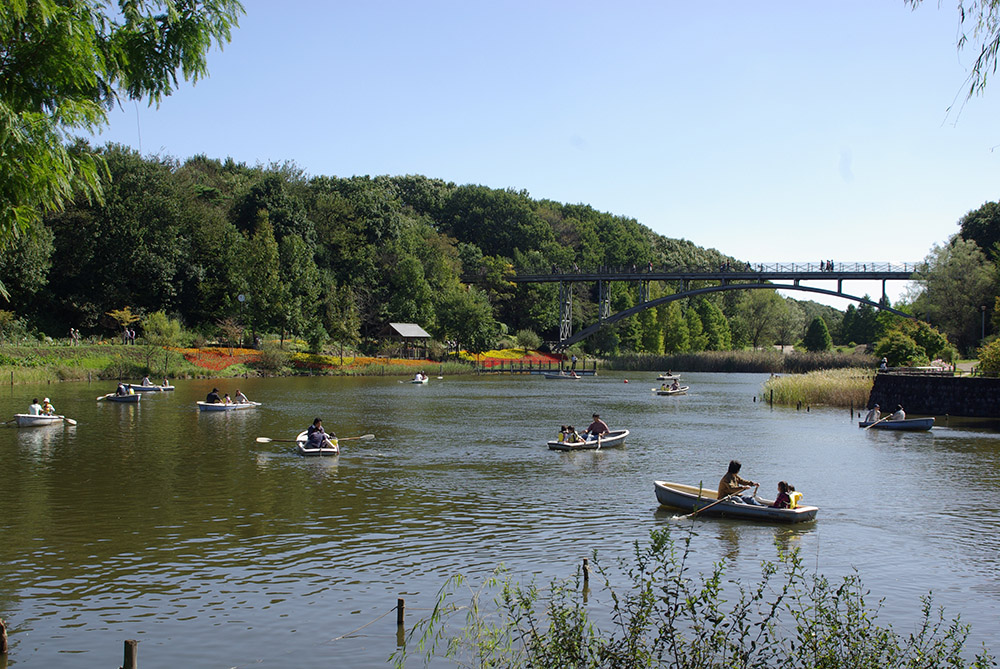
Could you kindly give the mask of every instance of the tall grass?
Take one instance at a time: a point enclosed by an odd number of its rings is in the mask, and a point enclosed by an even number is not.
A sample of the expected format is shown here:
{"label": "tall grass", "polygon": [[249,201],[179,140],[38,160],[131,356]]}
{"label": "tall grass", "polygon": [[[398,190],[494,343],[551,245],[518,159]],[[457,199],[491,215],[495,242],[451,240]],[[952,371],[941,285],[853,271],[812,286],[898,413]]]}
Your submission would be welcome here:
{"label": "tall grass", "polygon": [[842,407],[862,407],[866,405],[874,382],[875,370],[861,368],[816,371],[800,374],[770,377],[762,386],[763,397],[780,405],[791,406],[801,404],[812,406],[823,405]]}
{"label": "tall grass", "polygon": [[877,362],[874,357],[852,353],[828,352],[816,353],[796,352],[786,354],[773,350],[711,351],[665,355],[635,354],[623,354],[609,359],[608,363],[611,369],[626,371],[661,371],[665,370],[695,372],[769,373],[800,373],[822,369],[876,367]]}
{"label": "tall grass", "polygon": [[744,669],[804,668],[843,669],[903,667],[926,669],[997,666],[985,646],[975,657],[965,646],[971,628],[956,618],[948,621],[928,593],[914,609],[913,631],[901,633],[879,620],[881,604],[868,601],[869,592],[857,573],[834,582],[808,569],[797,550],[779,551],[777,562],[763,562],[758,580],[733,580],[726,572],[726,561],[705,565],[690,547],[693,530],[676,542],[666,527],[652,531],[648,548],[636,543],[630,559],[607,566],[594,554],[596,600],[609,603],[610,615],[605,617],[587,602],[589,589],[581,586],[580,570],[572,581],[553,581],[548,588],[519,584],[509,572],[501,570],[463,604],[456,592],[465,580],[456,576],[443,588],[431,613],[412,628],[402,647],[392,657],[397,668],[415,664],[490,667],[592,667],[634,669],[658,667],[720,669],[738,667]]}

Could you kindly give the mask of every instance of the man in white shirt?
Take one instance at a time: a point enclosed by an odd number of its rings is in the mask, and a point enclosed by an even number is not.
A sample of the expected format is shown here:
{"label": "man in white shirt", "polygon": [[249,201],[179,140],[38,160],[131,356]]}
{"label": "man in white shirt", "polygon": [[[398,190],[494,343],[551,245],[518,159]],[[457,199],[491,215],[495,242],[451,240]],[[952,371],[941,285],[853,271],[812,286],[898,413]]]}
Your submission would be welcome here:
{"label": "man in white shirt", "polygon": [[29,415],[41,415],[42,411],[42,407],[39,403],[38,399],[34,398],[32,403],[29,408]]}

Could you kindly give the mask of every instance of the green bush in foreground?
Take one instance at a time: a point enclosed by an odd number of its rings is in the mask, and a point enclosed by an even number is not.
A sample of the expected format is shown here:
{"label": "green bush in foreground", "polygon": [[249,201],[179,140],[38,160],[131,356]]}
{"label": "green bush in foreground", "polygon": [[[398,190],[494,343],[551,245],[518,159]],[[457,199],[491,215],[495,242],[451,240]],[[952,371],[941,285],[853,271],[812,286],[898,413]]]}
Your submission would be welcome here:
{"label": "green bush in foreground", "polygon": [[[535,585],[520,586],[501,568],[465,605],[455,602],[453,591],[463,580],[455,576],[440,593],[433,613],[412,628],[402,649],[392,656],[398,668],[413,654],[423,655],[427,663],[442,655],[461,667],[592,667],[761,668],[883,669],[887,668],[992,667],[997,665],[987,649],[966,660],[963,652],[969,629],[957,619],[945,621],[943,609],[934,609],[930,594],[922,598],[921,614],[912,632],[904,636],[877,622],[881,602],[873,606],[865,600],[868,594],[857,573],[834,582],[820,575],[807,574],[797,550],[779,553],[778,563],[763,562],[760,580],[750,585],[725,580],[725,562],[717,563],[709,574],[692,574],[691,531],[677,546],[668,529],[652,531],[650,545],[642,549],[637,541],[631,560],[617,563],[631,585],[625,592],[612,587],[610,573],[593,557],[595,569],[611,602],[606,630],[590,619],[578,572],[575,582],[553,582],[545,597]],[[496,593],[488,606],[479,601],[490,590]],[[453,620],[463,610],[465,623]]]}

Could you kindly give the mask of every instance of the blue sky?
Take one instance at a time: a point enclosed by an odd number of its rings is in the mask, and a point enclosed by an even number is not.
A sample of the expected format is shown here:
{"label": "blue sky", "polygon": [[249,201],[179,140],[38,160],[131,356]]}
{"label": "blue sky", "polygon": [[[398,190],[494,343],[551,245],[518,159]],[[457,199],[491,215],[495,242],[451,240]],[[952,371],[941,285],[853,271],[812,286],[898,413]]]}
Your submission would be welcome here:
{"label": "blue sky", "polygon": [[[157,108],[131,103],[113,114],[110,127],[98,138],[181,160],[199,153],[253,164],[292,161],[310,175],[420,174],[449,181],[528,190],[532,197],[575,203],[630,217],[669,237],[683,238],[750,262],[919,261],[956,231],[960,216],[999,196],[1000,134],[996,86],[966,103],[965,83],[975,52],[957,52],[958,16],[953,6],[930,1],[913,12],[901,0],[654,2],[348,2],[244,0],[247,12],[226,48],[209,56],[210,77],[181,87]],[[847,284],[846,291],[877,294],[881,285]],[[847,302],[793,295],[845,307]],[[904,285],[890,285],[890,296],[897,297]]]}

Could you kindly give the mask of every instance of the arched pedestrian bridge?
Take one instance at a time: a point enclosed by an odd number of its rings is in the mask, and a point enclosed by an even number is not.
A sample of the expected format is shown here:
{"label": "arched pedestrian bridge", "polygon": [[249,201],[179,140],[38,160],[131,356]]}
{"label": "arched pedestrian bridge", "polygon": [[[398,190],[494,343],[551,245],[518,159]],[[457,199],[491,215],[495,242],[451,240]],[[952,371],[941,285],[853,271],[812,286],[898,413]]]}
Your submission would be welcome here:
{"label": "arched pedestrian bridge", "polygon": [[[602,267],[589,269],[553,267],[549,273],[520,271],[507,278],[514,283],[559,283],[560,321],[559,341],[554,348],[563,349],[590,336],[604,326],[663,303],[704,294],[730,290],[773,289],[805,291],[843,298],[909,317],[904,313],[870,300],[844,292],[844,281],[882,281],[882,303],[886,304],[886,281],[910,281],[921,263],[859,262],[830,262],[817,263],[771,263],[767,264],[727,263],[716,268],[694,267],[658,267],[653,265],[624,267]],[[599,299],[599,320],[573,335],[572,328],[572,283],[597,283]],[[639,283],[639,305],[611,314],[609,284],[616,281]],[[678,283],[683,287],[678,293],[649,300],[649,284],[654,281]],[[800,285],[801,281],[827,281],[836,284],[836,290]],[[466,276],[461,279],[468,283],[477,283],[478,276]]]}

